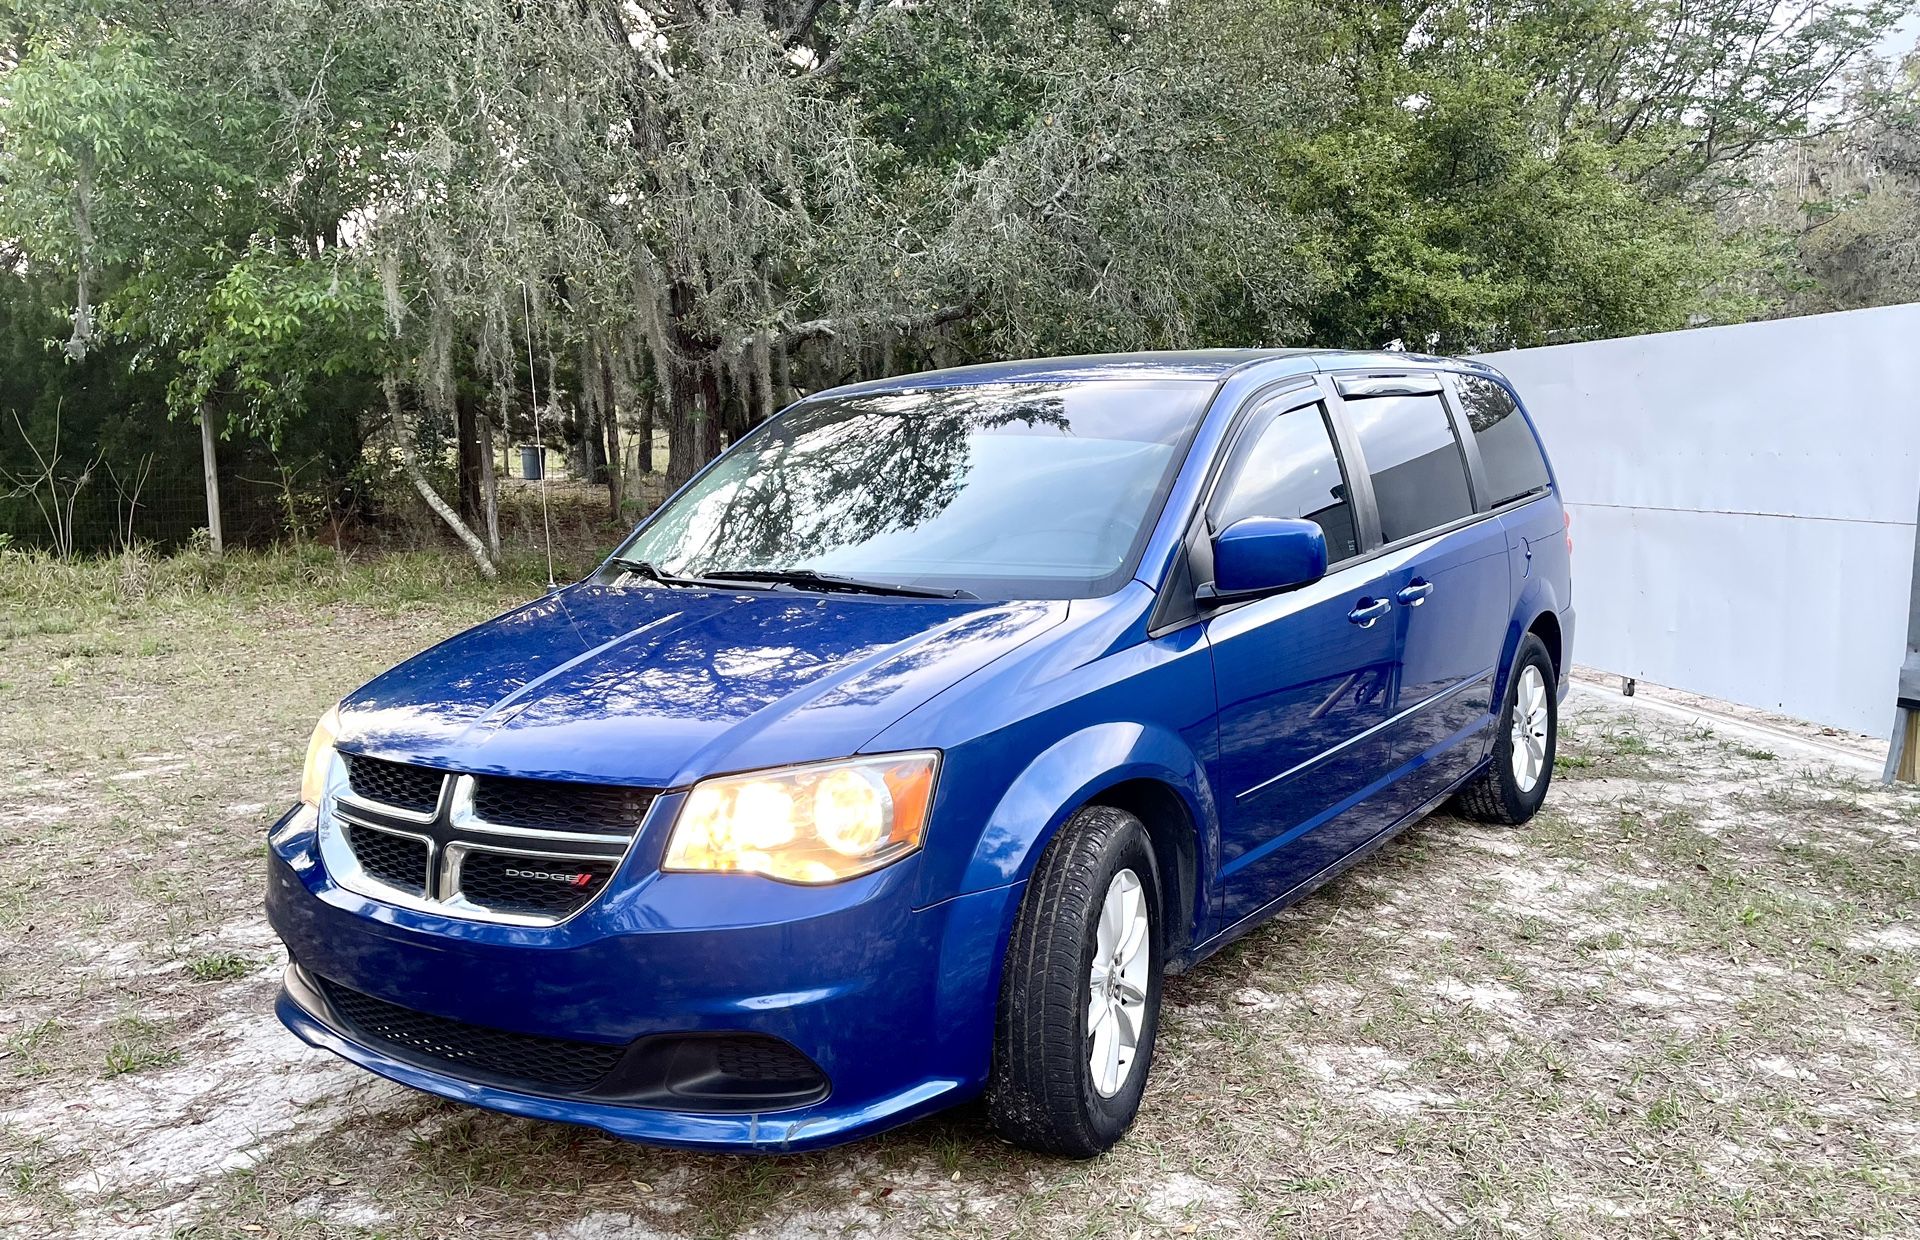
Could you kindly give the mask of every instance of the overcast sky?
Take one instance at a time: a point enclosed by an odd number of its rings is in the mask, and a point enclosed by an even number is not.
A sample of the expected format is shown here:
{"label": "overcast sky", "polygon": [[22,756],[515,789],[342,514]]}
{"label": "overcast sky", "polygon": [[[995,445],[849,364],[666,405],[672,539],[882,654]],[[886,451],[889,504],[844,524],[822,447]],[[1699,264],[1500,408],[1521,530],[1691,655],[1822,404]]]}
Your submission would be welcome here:
{"label": "overcast sky", "polygon": [[1906,19],[1883,39],[1876,49],[1879,55],[1897,60],[1914,47],[1917,38],[1920,38],[1920,9],[1908,14]]}

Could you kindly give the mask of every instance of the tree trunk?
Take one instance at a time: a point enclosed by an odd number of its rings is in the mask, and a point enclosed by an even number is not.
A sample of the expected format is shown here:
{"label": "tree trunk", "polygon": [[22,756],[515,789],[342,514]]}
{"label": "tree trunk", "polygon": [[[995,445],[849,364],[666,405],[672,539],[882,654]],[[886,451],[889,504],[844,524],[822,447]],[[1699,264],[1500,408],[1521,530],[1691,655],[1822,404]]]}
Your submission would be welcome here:
{"label": "tree trunk", "polygon": [[794,398],[789,355],[785,348],[772,349],[774,395],[773,404],[776,411],[792,402]]}
{"label": "tree trunk", "polygon": [[483,476],[490,466],[490,454],[480,435],[480,427],[483,417],[477,397],[463,391],[457,391],[454,403],[458,477],[458,510],[465,521],[474,524],[484,522]]}
{"label": "tree trunk", "polygon": [[414,439],[401,407],[397,380],[389,374],[383,382],[389,411],[389,430],[400,453],[403,470],[416,491],[428,506],[455,534],[471,553],[481,574],[489,580],[497,579],[498,571],[482,541],[436,491],[419,465]]}
{"label": "tree trunk", "polygon": [[657,397],[653,392],[642,397],[638,432],[637,473],[643,476],[656,472],[653,452],[655,429],[655,404]]}
{"label": "tree trunk", "polygon": [[670,293],[669,304],[674,342],[668,413],[669,449],[668,490],[676,490],[719,452],[719,420],[721,412],[716,369],[718,341],[698,337],[686,327],[694,302],[692,288],[678,283]]}
{"label": "tree trunk", "polygon": [[676,490],[693,476],[702,462],[697,407],[701,382],[692,365],[676,358],[671,377],[667,414],[668,452],[667,487],[670,492]]}
{"label": "tree trunk", "polygon": [[499,519],[498,484],[491,451],[492,443],[491,421],[482,408],[477,411],[476,439],[480,470],[480,483],[482,514],[490,557],[497,562],[501,554]]}
{"label": "tree trunk", "polygon": [[611,517],[616,522],[621,521],[623,496],[622,461],[612,357],[610,351],[602,348],[599,368],[602,388],[601,399],[607,466],[607,481]]}
{"label": "tree trunk", "polygon": [[472,530],[432,487],[412,453],[404,452],[402,458],[404,471],[417,492],[427,504],[453,531],[467,547],[472,555],[481,574],[489,580],[497,579],[498,571],[488,554],[486,547]]}
{"label": "tree trunk", "polygon": [[219,559],[223,554],[224,546],[221,504],[217,469],[216,436],[213,424],[214,409],[211,401],[202,402],[200,418],[204,481],[210,549],[213,556]]}
{"label": "tree trunk", "polygon": [[722,422],[726,411],[719,367],[716,360],[710,358],[700,371],[700,382],[703,409],[698,424],[700,451],[699,465],[703,465],[718,456],[722,447]]}
{"label": "tree trunk", "polygon": [[607,483],[608,470],[601,430],[602,413],[596,400],[587,400],[584,390],[576,404],[578,433],[569,456],[576,456],[580,463],[580,479],[592,485],[603,485]]}

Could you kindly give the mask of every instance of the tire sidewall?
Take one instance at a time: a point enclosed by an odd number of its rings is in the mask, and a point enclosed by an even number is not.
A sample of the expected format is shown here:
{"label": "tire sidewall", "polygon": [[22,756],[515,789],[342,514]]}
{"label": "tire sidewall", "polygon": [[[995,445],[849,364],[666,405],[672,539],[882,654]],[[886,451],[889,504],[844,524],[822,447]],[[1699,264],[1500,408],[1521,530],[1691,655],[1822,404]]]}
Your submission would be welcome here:
{"label": "tire sidewall", "polygon": [[[1528,633],[1518,648],[1507,679],[1494,748],[1499,790],[1509,816],[1515,821],[1523,821],[1532,816],[1543,802],[1552,780],[1557,749],[1559,688],[1549,654],[1538,638]],[[1548,720],[1548,732],[1541,776],[1530,791],[1522,791],[1513,772],[1513,749],[1512,730],[1522,672],[1529,666],[1538,668],[1545,686]]]}
{"label": "tire sidewall", "polygon": [[[1100,853],[1091,877],[1090,917],[1083,930],[1076,990],[1078,1046],[1077,1075],[1081,1100],[1090,1126],[1105,1145],[1118,1140],[1129,1128],[1138,1111],[1151,1066],[1161,1004],[1163,936],[1159,879],[1152,847],[1143,826],[1130,818],[1125,828],[1113,834]],[[1099,913],[1106,893],[1115,876],[1123,869],[1131,869],[1141,882],[1148,913],[1148,980],[1140,1037],[1127,1080],[1112,1097],[1103,1097],[1095,1087],[1088,1055],[1089,1035],[1087,1009],[1091,994],[1091,975]]]}

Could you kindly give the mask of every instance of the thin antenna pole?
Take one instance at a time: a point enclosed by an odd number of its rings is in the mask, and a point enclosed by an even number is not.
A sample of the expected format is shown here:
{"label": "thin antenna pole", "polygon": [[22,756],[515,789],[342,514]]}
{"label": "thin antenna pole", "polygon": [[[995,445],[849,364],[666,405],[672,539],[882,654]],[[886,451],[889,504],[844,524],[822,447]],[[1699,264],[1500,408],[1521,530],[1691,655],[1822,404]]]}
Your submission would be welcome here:
{"label": "thin antenna pole", "polygon": [[547,477],[544,459],[545,449],[537,384],[537,371],[531,325],[530,296],[523,280],[522,291],[529,360],[529,379],[533,408],[534,427],[541,464],[539,483],[549,590],[557,589],[553,568],[552,535],[547,489]]}

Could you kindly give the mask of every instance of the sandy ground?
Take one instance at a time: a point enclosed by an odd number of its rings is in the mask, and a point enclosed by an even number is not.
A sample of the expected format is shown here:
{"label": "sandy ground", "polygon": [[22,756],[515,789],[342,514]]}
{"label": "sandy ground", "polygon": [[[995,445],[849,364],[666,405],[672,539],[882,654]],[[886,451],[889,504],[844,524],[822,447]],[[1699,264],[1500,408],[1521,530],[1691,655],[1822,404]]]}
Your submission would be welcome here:
{"label": "sandy ground", "polygon": [[1587,688],[1569,700],[1560,766],[1546,812],[1525,830],[1495,830],[1441,816],[1167,990],[1168,1012],[1142,1121],[1120,1150],[1085,1164],[1033,1159],[994,1140],[969,1108],[837,1152],[754,1160],[680,1154],[449,1105],[370,1077],[284,1034],[269,1010],[282,955],[258,912],[262,827],[291,795],[306,728],[328,701],[392,660],[474,619],[498,600],[388,610],[360,607],[139,609],[15,635],[0,651],[0,1004],[0,1231],[11,1236],[542,1236],[574,1240],[930,1236],[1920,1235],[1920,796],[1877,788],[1850,763],[1765,739],[1796,726],[1757,718],[1717,725]]}

